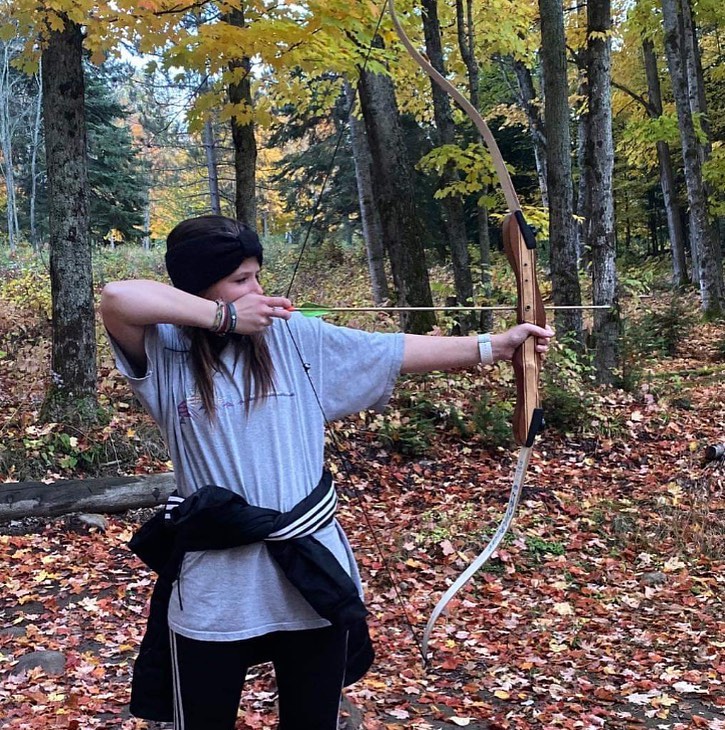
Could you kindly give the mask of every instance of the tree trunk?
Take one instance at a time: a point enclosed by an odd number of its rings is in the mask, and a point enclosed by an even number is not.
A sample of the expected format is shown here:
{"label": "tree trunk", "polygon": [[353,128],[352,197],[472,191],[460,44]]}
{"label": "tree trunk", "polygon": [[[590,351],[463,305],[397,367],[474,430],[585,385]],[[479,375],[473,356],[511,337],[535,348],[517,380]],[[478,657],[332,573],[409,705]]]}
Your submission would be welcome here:
{"label": "tree trunk", "polygon": [[[560,0],[539,0],[542,41],[541,49],[544,84],[544,107],[546,136],[547,182],[549,197],[549,233],[553,301],[557,305],[581,305],[581,294],[578,275],[575,220],[573,216],[573,192],[566,55],[564,32],[563,8]],[[556,329],[560,337],[566,336],[577,351],[583,351],[583,327],[581,310],[558,310],[555,317]]]}
{"label": "tree trunk", "polygon": [[35,77],[37,85],[37,96],[34,122],[31,135],[30,187],[29,214],[30,238],[33,249],[37,254],[40,250],[41,245],[37,227],[37,218],[36,213],[38,181],[37,160],[41,139],[42,111],[43,88],[42,81],[42,60],[41,67]]}
{"label": "tree trunk", "polygon": [[142,240],[142,247],[144,251],[149,251],[151,248],[151,193],[150,189],[147,189],[147,193],[144,202],[144,234]]}
{"label": "tree trunk", "polygon": [[[479,69],[475,54],[475,28],[473,16],[473,0],[466,0],[466,5],[464,10],[463,0],[456,0],[456,22],[459,51],[464,62],[468,79],[469,98],[473,107],[480,110],[479,93]],[[487,303],[491,301],[492,291],[490,237],[488,227],[488,210],[482,202],[476,202],[477,213],[476,218],[481,265],[481,282],[484,299]],[[482,312],[479,326],[482,331],[491,331],[493,327],[493,314],[489,312]],[[485,142],[481,139],[481,144],[485,147]],[[481,198],[486,191],[481,191]]]}
{"label": "tree trunk", "polygon": [[[577,253],[579,269],[583,271],[587,269],[589,264],[589,253],[586,246],[589,236],[589,222],[591,218],[591,190],[588,170],[586,164],[586,142],[588,135],[589,114],[587,109],[583,109],[580,114],[577,123],[577,163],[579,170],[579,177],[577,186],[576,211],[577,220],[576,224],[577,246]],[[579,96],[586,99],[588,95],[585,71],[580,81],[578,91]]]}
{"label": "tree trunk", "polygon": [[2,64],[0,68],[0,150],[2,154],[2,159],[0,163],[3,169],[6,191],[6,212],[8,244],[11,252],[15,252],[18,234],[15,195],[15,187],[13,153],[13,122],[11,118],[11,107],[16,104],[13,93],[11,74],[11,44],[8,40],[2,43]]}
{"label": "tree trunk", "polygon": [[608,305],[610,309],[594,311],[595,366],[598,383],[610,384],[614,382],[619,359],[619,343],[621,330],[618,306],[613,186],[614,151],[612,129],[611,92],[611,0],[589,0],[587,23],[587,68],[589,121],[585,152],[586,164],[591,183],[591,212],[589,245],[592,253],[593,301],[594,305]]}
{"label": "tree trunk", "polygon": [[45,420],[73,423],[91,422],[97,418],[95,320],[87,196],[86,137],[84,106],[84,82],[82,62],[83,36],[80,26],[66,19],[63,31],[50,33],[42,55],[43,108],[48,182],[52,308],[52,377],[41,413]]}
{"label": "tree trunk", "polygon": [[[253,102],[251,92],[251,61],[247,56],[229,63],[230,70],[239,75],[238,79],[229,84],[228,93],[231,104],[242,105],[244,117],[232,116],[231,124],[234,149],[235,179],[236,184],[235,205],[237,219],[256,230],[256,161],[257,153],[254,123],[252,118],[253,110]],[[232,9],[226,17],[226,21],[231,25],[239,27],[246,27],[242,3],[239,8]]]}
{"label": "tree trunk", "polygon": [[712,150],[711,139],[711,130],[707,113],[707,104],[704,86],[704,78],[697,32],[692,10],[691,0],[679,0],[681,12],[682,33],[683,39],[682,49],[685,63],[684,68],[687,78],[689,102],[692,115],[699,115],[699,120],[705,139],[700,145],[701,163],[708,159]]}
{"label": "tree trunk", "polygon": [[[473,290],[468,249],[468,243],[463,202],[460,197],[448,195],[441,200],[444,222],[450,249],[456,294],[459,304],[463,306],[473,304]],[[441,41],[441,33],[437,10],[437,0],[422,0],[423,12],[422,16],[427,55],[432,66],[445,77],[446,74]],[[455,127],[453,121],[449,96],[431,79],[435,123],[441,145],[453,145],[455,141]],[[459,174],[451,162],[441,175],[440,187],[444,188],[459,181]],[[463,315],[459,318],[460,332],[466,334],[476,317]]]}
{"label": "tree trunk", "polygon": [[203,129],[203,143],[206,159],[211,212],[217,215],[221,215],[221,201],[219,188],[218,167],[216,152],[215,135],[212,119],[206,119]]}
{"label": "tree trunk", "polygon": [[[686,286],[688,281],[687,274],[684,233],[681,223],[680,207],[677,199],[675,181],[669,145],[661,140],[656,143],[660,170],[660,180],[668,226],[673,269],[673,283],[679,287]],[[645,69],[648,88],[648,114],[655,119],[661,117],[663,112],[657,62],[652,40],[645,37],[642,42]]]}
{"label": "tree trunk", "polygon": [[[359,89],[362,110],[373,162],[372,177],[377,207],[380,215],[384,238],[390,261],[399,306],[433,306],[423,242],[424,232],[415,204],[413,187],[414,171],[407,157],[393,85],[391,78],[362,69],[360,78]],[[406,312],[401,314],[401,327],[405,332],[424,333],[436,326],[433,312]]]}
{"label": "tree trunk", "polygon": [[690,212],[690,237],[693,253],[696,249],[699,266],[699,281],[702,309],[707,316],[716,317],[722,313],[723,285],[721,251],[714,240],[708,218],[706,193],[702,175],[699,145],[690,106],[688,85],[683,56],[682,23],[678,0],[662,0],[665,48],[677,111],[681,139],[685,176]]}
{"label": "tree trunk", "polygon": [[[580,109],[576,123],[577,137],[577,166],[579,174],[576,191],[575,211],[577,219],[576,226],[578,267],[580,271],[588,271],[590,266],[589,251],[586,245],[589,237],[588,223],[591,217],[590,183],[585,158],[586,141],[588,136],[588,122],[589,118],[587,104],[579,102]],[[585,47],[579,50],[575,57],[577,69],[577,95],[580,100],[588,99],[587,65],[586,58],[587,52]],[[577,30],[586,24],[586,3],[574,2],[571,10],[576,12],[573,22]]]}
{"label": "tree trunk", "polygon": [[351,142],[356,179],[361,222],[370,276],[373,301],[378,306],[390,297],[385,269],[385,255],[381,222],[375,203],[372,184],[372,160],[363,122],[355,114],[356,93],[346,81],[344,88],[349,110],[349,119]]}
{"label": "tree trunk", "polygon": [[527,117],[530,135],[533,143],[537,173],[542,199],[542,204],[545,208],[549,207],[547,171],[545,123],[541,115],[541,108],[537,100],[537,95],[530,69],[521,60],[513,59],[511,61],[517,80],[519,92],[519,103]]}
{"label": "tree trunk", "polygon": [[[704,137],[701,142],[698,137],[701,165],[705,164],[710,158],[712,154],[712,142],[713,138],[708,111],[701,55],[692,0],[680,0],[680,5],[682,12],[682,28],[685,41],[684,45],[685,65],[687,77],[691,111],[696,117]],[[721,246],[720,225],[711,224],[711,235],[715,238],[715,246]],[[705,190],[708,200],[712,197],[714,192],[710,184],[705,180]]]}

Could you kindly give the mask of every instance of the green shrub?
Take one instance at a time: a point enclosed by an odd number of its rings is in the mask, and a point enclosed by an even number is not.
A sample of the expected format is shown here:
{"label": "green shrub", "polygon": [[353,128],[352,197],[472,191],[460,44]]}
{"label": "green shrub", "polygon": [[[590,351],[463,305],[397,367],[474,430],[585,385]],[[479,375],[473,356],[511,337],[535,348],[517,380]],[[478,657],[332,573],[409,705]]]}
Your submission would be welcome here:
{"label": "green shrub", "polygon": [[662,311],[652,311],[645,314],[640,321],[631,325],[631,335],[640,356],[649,357],[656,355],[671,357],[676,355],[679,343],[685,339],[695,324],[696,319],[681,296],[674,295],[667,308]]}
{"label": "green shrub", "polygon": [[553,344],[550,350],[542,376],[542,403],[546,426],[562,433],[582,431],[590,423],[595,397],[592,389],[593,379],[593,368],[590,356],[580,354],[565,338]]}
{"label": "green shrub", "polygon": [[434,432],[432,420],[417,416],[403,415],[399,412],[395,412],[382,418],[382,422],[378,430],[378,438],[384,447],[407,456],[421,456],[428,452]]}
{"label": "green shrub", "polygon": [[473,403],[472,420],[476,431],[487,444],[496,447],[506,447],[511,445],[512,439],[511,421],[513,409],[511,404],[507,402],[493,399],[488,394],[484,394],[479,400]]}
{"label": "green shrub", "polygon": [[39,265],[14,271],[10,276],[0,283],[0,298],[12,304],[21,310],[29,310],[49,320],[52,312],[50,279],[49,274]]}
{"label": "green shrub", "polygon": [[538,558],[544,555],[549,555],[560,556],[565,554],[566,550],[565,546],[560,541],[547,541],[540,537],[536,536],[526,536],[526,546],[528,551]]}

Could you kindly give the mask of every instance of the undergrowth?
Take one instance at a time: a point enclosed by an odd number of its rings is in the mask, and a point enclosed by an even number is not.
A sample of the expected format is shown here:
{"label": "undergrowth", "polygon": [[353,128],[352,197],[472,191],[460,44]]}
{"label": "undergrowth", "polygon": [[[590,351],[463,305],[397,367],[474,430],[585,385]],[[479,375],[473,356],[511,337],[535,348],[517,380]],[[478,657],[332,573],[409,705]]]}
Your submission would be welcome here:
{"label": "undergrowth", "polygon": [[[610,521],[615,537],[622,548],[659,556],[659,562],[678,556],[697,559],[706,558],[718,561],[725,560],[725,511],[718,507],[717,493],[722,493],[724,478],[718,477],[716,471],[710,470],[693,479],[688,476],[673,482],[649,505],[647,520],[633,515],[629,519],[623,511]],[[719,464],[719,472],[724,470]],[[640,514],[643,506],[639,506]]]}
{"label": "undergrowth", "polygon": [[[512,370],[507,364],[459,374],[432,374],[422,377],[405,377],[399,384],[390,408],[370,424],[380,446],[410,458],[424,457],[441,437],[475,442],[489,449],[512,448],[511,419],[516,394]],[[372,303],[363,247],[346,247],[332,241],[309,247],[298,270],[299,246],[288,246],[281,237],[267,240],[263,283],[269,293],[284,294],[295,272],[291,297],[295,302],[312,301],[322,304],[355,305]],[[542,372],[541,389],[547,428],[559,435],[615,436],[623,427],[614,410],[603,406],[603,393],[594,387],[592,362],[588,355],[581,356],[567,340],[559,338],[551,349]],[[0,359],[21,370],[25,361],[41,359],[40,368],[49,359],[50,286],[46,259],[22,248],[12,260],[1,260],[0,299],[13,310],[1,324]],[[625,360],[631,389],[641,382],[643,365],[656,357],[669,358],[693,326],[691,301],[673,296],[668,307],[636,310],[626,323]],[[128,278],[150,278],[165,281],[162,246],[146,251],[136,246],[119,246],[115,251],[100,247],[94,251],[93,262],[97,294],[106,281]],[[113,461],[112,454],[101,453],[105,447],[68,448],[74,442],[49,433],[48,440],[31,449],[25,445],[4,458],[16,475],[23,457],[36,468],[62,462],[62,467],[94,470]],[[348,313],[325,318],[330,322],[377,331],[396,331],[398,319],[385,313],[362,314]],[[491,271],[494,290],[502,301],[512,301],[516,289],[503,256],[495,253]],[[625,283],[629,291],[642,292],[662,273],[655,266],[638,271],[639,281],[630,271]],[[431,273],[437,300],[451,292],[451,273],[443,267],[436,267]],[[113,371],[113,361],[100,323],[98,327],[99,357],[104,371]],[[128,466],[127,459],[144,458],[131,440],[130,450],[118,449],[122,466]],[[495,330],[500,331],[506,326],[508,315],[496,314]],[[100,382],[101,396],[106,386],[104,375]],[[115,407],[118,399],[113,394],[108,400]],[[720,347],[725,358],[725,339]]]}

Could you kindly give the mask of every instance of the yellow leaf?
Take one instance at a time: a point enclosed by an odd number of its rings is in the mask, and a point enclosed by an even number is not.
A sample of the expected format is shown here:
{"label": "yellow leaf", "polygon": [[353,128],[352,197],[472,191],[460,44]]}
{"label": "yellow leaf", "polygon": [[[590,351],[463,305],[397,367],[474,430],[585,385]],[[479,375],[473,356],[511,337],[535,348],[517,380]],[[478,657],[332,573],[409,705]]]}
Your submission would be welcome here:
{"label": "yellow leaf", "polygon": [[663,572],[674,572],[686,567],[685,563],[677,557],[672,557],[666,561],[663,567]]}
{"label": "yellow leaf", "polygon": [[663,706],[668,707],[677,704],[678,700],[668,695],[664,694],[652,699],[652,706]]}
{"label": "yellow leaf", "polygon": [[47,23],[49,27],[52,31],[61,32],[64,28],[65,24],[64,20],[54,13],[50,13],[47,17]]}

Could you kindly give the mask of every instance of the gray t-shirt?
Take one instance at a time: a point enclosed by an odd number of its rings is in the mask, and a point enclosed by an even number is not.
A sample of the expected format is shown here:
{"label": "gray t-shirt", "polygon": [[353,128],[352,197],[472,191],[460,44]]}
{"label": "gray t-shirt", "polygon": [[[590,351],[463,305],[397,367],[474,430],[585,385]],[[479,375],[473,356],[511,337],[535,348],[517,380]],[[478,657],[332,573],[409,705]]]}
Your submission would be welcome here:
{"label": "gray t-shirt", "polygon": [[[118,367],[159,427],[168,447],[180,495],[187,496],[206,484],[215,484],[239,493],[251,504],[286,512],[313,490],[322,474],[324,455],[324,418],[294,344],[298,346],[328,421],[370,408],[380,410],[386,405],[401,367],[404,343],[403,334],[370,333],[336,326],[295,313],[288,323],[275,319],[266,334],[275,373],[275,392],[246,413],[241,360],[235,366],[233,348],[227,346],[221,356],[226,368],[214,375],[216,421],[211,422],[202,406],[190,366],[187,339],[182,330],[172,325],[149,326],[146,333],[147,372],[138,378],[117,345],[113,343]],[[176,632],[190,638],[213,641],[241,640],[274,631],[315,628],[327,625],[284,576],[262,543],[226,550],[187,553],[169,608],[169,625]],[[314,535],[331,551],[361,589],[360,578],[349,544],[336,520]]]}

